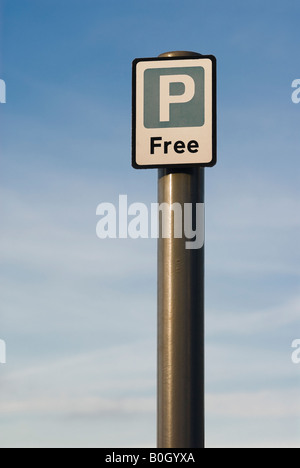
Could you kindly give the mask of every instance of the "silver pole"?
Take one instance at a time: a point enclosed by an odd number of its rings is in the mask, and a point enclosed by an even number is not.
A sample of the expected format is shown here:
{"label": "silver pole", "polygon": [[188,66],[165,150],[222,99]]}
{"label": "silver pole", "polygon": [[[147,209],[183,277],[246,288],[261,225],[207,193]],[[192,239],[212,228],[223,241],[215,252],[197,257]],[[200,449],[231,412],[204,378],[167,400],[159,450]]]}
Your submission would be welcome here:
{"label": "silver pole", "polygon": [[[158,242],[158,448],[204,448],[204,248],[191,250],[186,250],[186,238],[174,238],[173,231],[171,238],[160,238]],[[158,203],[180,203],[183,211],[184,203],[204,203],[204,168],[181,169],[160,169],[158,176]],[[169,52],[160,57],[190,56],[201,55],[190,52]]]}

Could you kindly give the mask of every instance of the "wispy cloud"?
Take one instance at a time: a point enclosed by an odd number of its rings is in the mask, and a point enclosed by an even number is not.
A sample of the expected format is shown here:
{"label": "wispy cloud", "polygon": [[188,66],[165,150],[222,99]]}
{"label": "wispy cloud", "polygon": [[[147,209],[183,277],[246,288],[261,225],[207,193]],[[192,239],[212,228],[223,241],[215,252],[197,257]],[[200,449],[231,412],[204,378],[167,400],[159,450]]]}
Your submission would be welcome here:
{"label": "wispy cloud", "polygon": [[290,325],[296,331],[299,324],[300,310],[300,296],[295,296],[290,298],[285,302],[276,306],[270,306],[266,308],[257,309],[247,313],[236,310],[235,312],[222,310],[222,312],[215,310],[211,310],[208,318],[211,333],[216,334],[229,333],[243,336],[247,335],[251,335],[256,332],[257,333],[269,331],[279,330],[284,326]]}
{"label": "wispy cloud", "polygon": [[156,402],[154,398],[122,398],[108,399],[92,397],[72,398],[63,397],[55,399],[44,399],[38,398],[23,400],[19,399],[15,401],[11,402],[0,403],[0,413],[3,417],[6,415],[14,416],[14,414],[24,417],[24,415],[36,416],[42,414],[46,417],[50,415],[58,419],[67,418],[79,418],[100,419],[112,417],[116,417],[121,419],[132,416],[141,417],[148,413],[155,414]]}
{"label": "wispy cloud", "polygon": [[284,392],[272,391],[267,391],[246,393],[208,394],[206,399],[207,405],[207,411],[210,416],[226,416],[229,418],[246,418],[253,419],[274,418],[294,418],[297,414],[300,418],[300,398],[299,393],[296,389]]}

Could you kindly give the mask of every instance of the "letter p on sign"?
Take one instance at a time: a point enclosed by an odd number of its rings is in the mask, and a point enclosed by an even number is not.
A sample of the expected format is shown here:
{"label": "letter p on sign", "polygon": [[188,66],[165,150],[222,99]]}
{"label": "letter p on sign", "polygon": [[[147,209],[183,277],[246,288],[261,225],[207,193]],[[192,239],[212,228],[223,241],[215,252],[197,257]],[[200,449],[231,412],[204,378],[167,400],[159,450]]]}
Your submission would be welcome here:
{"label": "letter p on sign", "polygon": [[[161,75],[160,78],[160,121],[165,122],[170,121],[170,104],[179,103],[185,103],[191,101],[195,94],[195,81],[191,76],[187,75]],[[176,83],[184,84],[184,93],[176,95],[170,95],[171,88],[171,84]]]}

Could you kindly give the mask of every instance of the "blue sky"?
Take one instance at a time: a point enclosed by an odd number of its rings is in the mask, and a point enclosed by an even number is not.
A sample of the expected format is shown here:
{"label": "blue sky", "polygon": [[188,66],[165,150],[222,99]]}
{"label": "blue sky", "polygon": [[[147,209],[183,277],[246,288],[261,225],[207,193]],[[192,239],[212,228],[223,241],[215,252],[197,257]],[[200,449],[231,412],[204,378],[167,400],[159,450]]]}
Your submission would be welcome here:
{"label": "blue sky", "polygon": [[0,339],[6,340],[8,364],[0,366],[0,447],[150,447],[155,445],[156,337],[156,242],[152,240],[101,240],[96,237],[96,206],[102,202],[116,203],[120,194],[127,194],[129,202],[156,202],[157,170],[135,171],[130,167],[131,123],[131,61],[137,57],[152,57],[169,50],[190,50],[218,57],[218,165],[206,170],[206,223],[207,447],[300,447],[300,365],[291,364],[291,342],[300,337],[299,230],[300,195],[299,184],[299,106],[291,102],[291,82],[300,77],[299,42],[299,1],[174,1],[30,0],[0,0],[1,21],[0,78],[7,82],[7,104],[0,106],[0,277]]}

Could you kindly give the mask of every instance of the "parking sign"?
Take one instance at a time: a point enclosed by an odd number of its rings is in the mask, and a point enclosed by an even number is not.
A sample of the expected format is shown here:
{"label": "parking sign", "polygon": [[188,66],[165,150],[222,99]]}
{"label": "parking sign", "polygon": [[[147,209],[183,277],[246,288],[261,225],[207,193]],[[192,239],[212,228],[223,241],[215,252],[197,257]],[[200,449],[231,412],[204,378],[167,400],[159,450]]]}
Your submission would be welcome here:
{"label": "parking sign", "polygon": [[213,55],[196,57],[150,58],[135,59],[133,63],[133,120],[132,163],[134,168],[152,168],[182,166],[213,166],[216,162],[216,60]]}

